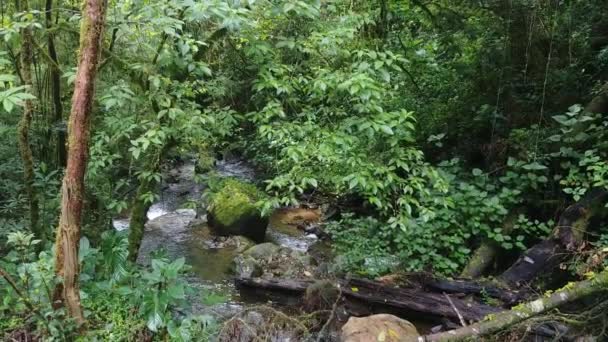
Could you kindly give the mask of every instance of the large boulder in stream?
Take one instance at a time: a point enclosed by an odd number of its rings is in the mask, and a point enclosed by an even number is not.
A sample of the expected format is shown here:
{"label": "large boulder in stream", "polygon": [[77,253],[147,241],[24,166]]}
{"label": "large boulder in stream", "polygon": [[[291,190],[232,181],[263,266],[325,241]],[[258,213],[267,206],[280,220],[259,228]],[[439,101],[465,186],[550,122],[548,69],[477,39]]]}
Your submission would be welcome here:
{"label": "large boulder in stream", "polygon": [[400,342],[417,341],[419,334],[415,326],[410,322],[389,314],[379,314],[370,316],[358,318],[352,316],[342,328],[341,341],[346,342],[364,342],[373,341]]}
{"label": "large boulder in stream", "polygon": [[262,194],[254,185],[232,178],[226,178],[221,183],[217,192],[210,199],[207,216],[208,222],[216,234],[225,236],[232,235],[241,235],[252,239],[258,243],[264,240],[268,223],[268,218],[262,216],[260,210],[256,207],[255,203],[262,198]]}

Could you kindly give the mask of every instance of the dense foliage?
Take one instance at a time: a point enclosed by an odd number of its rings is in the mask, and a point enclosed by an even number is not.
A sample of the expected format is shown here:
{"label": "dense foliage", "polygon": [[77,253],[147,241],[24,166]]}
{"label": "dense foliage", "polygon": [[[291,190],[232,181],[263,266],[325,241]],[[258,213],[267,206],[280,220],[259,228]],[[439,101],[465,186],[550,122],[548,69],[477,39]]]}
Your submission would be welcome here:
{"label": "dense foliage", "polygon": [[[563,209],[595,188],[608,188],[608,20],[605,0],[563,1],[517,0],[484,1],[308,0],[110,0],[97,83],[86,184],[84,232],[80,244],[82,303],[91,324],[83,339],[128,340],[138,336],[192,341],[210,337],[216,327],[209,316],[180,318],[172,310],[186,299],[186,286],[177,274],[188,268],[183,261],[158,256],[147,269],[127,261],[128,238],[113,231],[111,218],[155,203],[163,177],[162,166],[180,158],[195,158],[199,178],[212,184],[214,160],[237,155],[252,162],[258,171],[259,209],[266,214],[281,206],[319,205],[331,214],[324,227],[331,237],[340,270],[374,277],[398,270],[429,271],[448,276],[459,274],[481,242],[493,241],[507,261],[549,234]],[[73,0],[19,0],[0,3],[0,268],[9,275],[0,280],[0,334],[26,328],[47,339],[69,340],[79,332],[64,321],[66,313],[52,308],[51,290],[54,285],[52,238],[59,214],[60,182],[65,166],[66,118],[74,87],[80,6]],[[34,162],[33,196],[40,202],[36,226],[32,222],[27,165],[19,154],[17,127],[29,100],[35,109],[28,135]],[[33,37],[33,84],[24,81],[22,50],[30,29]],[[597,222],[587,237],[591,244],[585,255],[608,248],[608,232]],[[503,229],[505,222],[513,222],[512,229]],[[16,289],[6,282],[14,278]]]}

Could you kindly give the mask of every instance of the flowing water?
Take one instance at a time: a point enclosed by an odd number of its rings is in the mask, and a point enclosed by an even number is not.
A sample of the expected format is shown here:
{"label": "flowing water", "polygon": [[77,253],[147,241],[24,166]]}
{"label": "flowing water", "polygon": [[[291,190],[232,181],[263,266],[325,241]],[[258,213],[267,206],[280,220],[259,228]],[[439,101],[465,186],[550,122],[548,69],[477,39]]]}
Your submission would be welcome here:
{"label": "flowing water", "polygon": [[[148,221],[138,256],[138,263],[145,265],[149,263],[153,253],[162,249],[170,259],[184,257],[191,270],[185,278],[195,292],[189,299],[190,311],[196,313],[212,313],[221,317],[228,317],[243,309],[247,301],[241,297],[233,284],[231,270],[232,262],[237,253],[236,247],[224,247],[211,233],[203,217],[197,217],[197,210],[185,208],[190,203],[200,202],[204,187],[194,181],[194,162],[187,161],[169,172],[171,182],[161,186],[160,200],[152,205],[147,213]],[[297,209],[289,211],[284,209],[276,211],[271,217],[266,239],[295,250],[304,251],[318,240],[314,234],[307,235],[289,222],[311,220],[310,215],[317,215],[314,219],[318,221],[318,212]],[[219,175],[225,177],[235,177],[246,180],[253,180],[255,176],[253,169],[245,162],[241,160],[218,161],[216,170]],[[118,217],[112,222],[117,230],[128,229],[128,219]],[[215,299],[216,304],[208,302],[212,295]]]}
{"label": "flowing water", "polygon": [[[205,215],[198,216],[196,209],[190,209],[192,203],[201,203],[204,186],[195,182],[194,162],[187,161],[169,171],[169,181],[161,186],[160,199],[152,205],[147,213],[148,221],[138,256],[138,263],[148,265],[153,254],[162,249],[171,260],[183,257],[191,268],[184,278],[194,291],[188,295],[189,308],[185,308],[188,312],[198,314],[211,314],[220,319],[225,319],[241,311],[246,305],[266,300],[270,297],[258,294],[242,297],[235,287],[232,278],[231,266],[234,258],[237,254],[237,248],[224,243],[222,239],[212,235],[205,221]],[[318,241],[317,235],[304,233],[301,228],[307,224],[318,222],[322,216],[319,209],[294,208],[278,209],[271,215],[267,232],[267,240],[294,250],[316,254],[318,250],[322,256],[327,256],[327,243],[318,243],[309,252],[309,248]],[[235,177],[250,181],[255,179],[255,172],[245,161],[239,160],[217,161],[216,172],[223,177]],[[428,332],[431,326],[428,322],[410,318],[421,333]],[[128,219],[116,217],[113,221],[115,229],[120,230],[128,229]]]}

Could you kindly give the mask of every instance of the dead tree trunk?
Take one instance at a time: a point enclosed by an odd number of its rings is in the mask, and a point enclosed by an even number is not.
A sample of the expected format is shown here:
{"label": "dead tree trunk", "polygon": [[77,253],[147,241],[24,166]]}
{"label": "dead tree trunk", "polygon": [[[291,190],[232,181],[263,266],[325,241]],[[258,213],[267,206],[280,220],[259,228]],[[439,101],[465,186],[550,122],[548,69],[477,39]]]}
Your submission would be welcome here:
{"label": "dead tree trunk", "polygon": [[[477,321],[483,319],[486,315],[502,311],[502,309],[474,301],[465,301],[457,296],[431,292],[420,288],[400,288],[388,286],[382,283],[360,279],[353,279],[349,280],[338,280],[337,282],[340,286],[342,295],[349,307],[360,307],[361,303],[374,308],[381,312],[392,312],[404,317],[409,317],[413,315],[422,315],[437,318],[447,318],[457,320],[461,317],[468,321]],[[254,278],[236,278],[236,284],[241,288],[250,288],[287,293],[298,296],[303,295],[307,288],[313,281],[305,280],[268,279]]]}
{"label": "dead tree trunk", "polygon": [[563,290],[557,291],[550,296],[541,298],[518,306],[510,310],[488,316],[485,320],[462,328],[445,332],[420,337],[417,341],[455,341],[476,338],[500,331],[534,316],[556,308],[562,305],[582,298],[592,294],[604,291],[608,288],[608,271],[604,271],[595,277],[594,279],[580,282]]}
{"label": "dead tree trunk", "polygon": [[68,129],[68,155],[67,166],[62,186],[61,213],[56,238],[56,246],[55,269],[62,282],[57,285],[54,298],[55,304],[65,305],[68,313],[79,324],[85,322],[80,302],[78,278],[79,278],[78,248],[80,235],[84,190],[84,178],[88,155],[88,147],[90,132],[90,124],[95,80],[100,53],[102,36],[105,24],[105,15],[107,3],[105,0],[86,0],[83,11],[80,38],[80,53]]}
{"label": "dead tree trunk", "polygon": [[604,189],[592,189],[586,194],[584,198],[568,207],[562,214],[550,237],[542,241],[529,249],[510,267],[500,276],[501,280],[510,285],[517,285],[530,282],[542,273],[554,270],[571,252],[577,248],[582,241],[590,218],[598,213],[605,203],[608,196],[608,192]]}
{"label": "dead tree trunk", "polygon": [[[30,229],[38,239],[45,240],[44,230],[39,228],[39,207],[37,195],[34,186],[34,161],[29,139],[29,131],[31,126],[34,109],[34,103],[32,99],[26,99],[24,102],[22,116],[18,126],[18,141],[20,153],[23,165],[23,171],[25,190],[29,205]],[[21,30],[22,45],[21,48],[21,75],[23,80],[23,84],[28,87],[27,91],[31,93],[33,85],[32,69],[33,59],[33,39],[31,27],[27,26]],[[21,11],[25,12],[29,11],[29,7],[28,0],[21,0]]]}

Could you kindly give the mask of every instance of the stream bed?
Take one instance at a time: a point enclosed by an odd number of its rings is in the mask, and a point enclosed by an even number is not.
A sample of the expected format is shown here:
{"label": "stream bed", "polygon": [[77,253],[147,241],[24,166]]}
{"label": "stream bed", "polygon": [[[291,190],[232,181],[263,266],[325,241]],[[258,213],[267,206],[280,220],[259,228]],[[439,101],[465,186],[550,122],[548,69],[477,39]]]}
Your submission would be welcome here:
{"label": "stream bed", "polygon": [[[263,298],[242,298],[234,285],[232,269],[233,260],[238,253],[236,246],[221,243],[226,239],[212,235],[206,221],[206,215],[188,207],[195,203],[200,203],[204,185],[195,182],[194,162],[186,161],[169,171],[168,181],[161,185],[160,199],[151,206],[147,214],[148,221],[139,252],[137,262],[143,265],[147,265],[156,251],[163,250],[166,256],[172,260],[183,256],[191,269],[184,277],[194,292],[188,299],[189,311],[196,314],[211,314],[221,319],[231,316],[240,311],[248,304],[258,302]],[[291,219],[309,215],[320,215],[316,211],[301,209],[280,209],[271,215],[266,240],[297,251],[306,252],[308,248],[318,240],[314,234],[307,234],[290,223]],[[242,160],[230,160],[217,162],[216,171],[221,177],[234,177],[246,180],[254,180],[254,169]],[[128,218],[114,218],[113,223],[116,230],[128,229]],[[212,304],[209,297],[213,298]]]}

